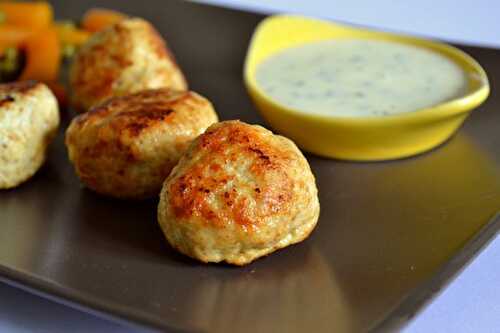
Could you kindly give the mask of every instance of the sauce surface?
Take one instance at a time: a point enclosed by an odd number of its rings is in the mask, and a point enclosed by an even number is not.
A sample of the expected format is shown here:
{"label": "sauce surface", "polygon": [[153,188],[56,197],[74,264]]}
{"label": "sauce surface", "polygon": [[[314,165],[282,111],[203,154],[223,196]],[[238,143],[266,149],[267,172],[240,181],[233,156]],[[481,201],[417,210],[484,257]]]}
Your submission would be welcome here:
{"label": "sauce surface", "polygon": [[256,76],[257,83],[266,95],[280,104],[309,113],[345,117],[382,116],[414,111],[423,108],[432,106],[459,96],[465,92],[467,83],[465,74],[461,68],[450,60],[439,54],[426,49],[400,43],[377,40],[349,39],[341,39],[309,43],[282,51],[265,60],[257,67]]}

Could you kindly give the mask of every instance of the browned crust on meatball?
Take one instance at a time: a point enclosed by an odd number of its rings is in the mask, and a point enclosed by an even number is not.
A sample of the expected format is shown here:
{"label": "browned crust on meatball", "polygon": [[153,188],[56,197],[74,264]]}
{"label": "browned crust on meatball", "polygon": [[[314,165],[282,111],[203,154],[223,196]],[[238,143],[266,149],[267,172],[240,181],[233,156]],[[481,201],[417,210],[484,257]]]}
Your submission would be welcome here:
{"label": "browned crust on meatball", "polygon": [[293,142],[284,137],[276,135],[262,127],[237,121],[225,121],[209,127],[206,132],[195,140],[164,183],[158,209],[158,221],[169,243],[180,252],[204,262],[218,262],[225,261],[232,264],[243,265],[283,247],[299,242],[306,238],[315,227],[319,214],[319,204],[315,180],[307,161]]}
{"label": "browned crust on meatball", "polygon": [[0,92],[1,94],[13,92],[21,93],[25,93],[31,91],[33,88],[42,84],[36,81],[32,80],[26,80],[28,81],[23,81],[13,82],[6,84],[1,84],[0,87]]}
{"label": "browned crust on meatball", "polygon": [[24,81],[14,82],[6,84],[0,84],[0,107],[4,107],[9,105],[11,103],[16,101],[16,99],[13,95],[17,94],[21,94],[24,96],[31,96],[35,94],[39,89],[45,89],[45,86],[41,83],[33,80]]}
{"label": "browned crust on meatball", "polygon": [[[250,228],[276,213],[283,214],[289,210],[292,199],[292,190],[293,184],[287,176],[285,171],[289,162],[289,153],[267,144],[257,129],[240,122],[225,122],[225,126],[216,126],[208,131],[201,137],[195,150],[202,150],[204,155],[197,163],[187,170],[174,182],[170,186],[170,204],[176,217],[184,219],[195,216],[201,217],[215,226],[224,227],[227,221],[233,221],[242,226]],[[254,181],[248,182],[244,188],[233,188],[228,191],[221,189],[235,177],[221,171],[225,166],[210,160],[213,154],[223,155],[228,163],[233,163],[240,159],[247,159],[251,163],[249,169]],[[208,202],[214,200],[212,196],[217,196],[226,207],[216,212]],[[250,202],[248,196],[240,196],[238,192],[243,190],[252,192],[256,202]],[[266,176],[272,175],[273,182],[263,181]],[[257,205],[258,209],[251,209]]]}
{"label": "browned crust on meatball", "polygon": [[174,116],[176,106],[183,104],[184,100],[191,98],[200,105],[204,103],[195,100],[197,99],[193,93],[188,91],[184,92],[171,90],[165,88],[161,89],[147,90],[125,96],[114,98],[100,105],[95,107],[88,112],[80,115],[74,119],[75,123],[81,126],[86,122],[99,120],[105,117],[113,116],[112,125],[109,122],[102,125],[111,126],[120,132],[124,132],[131,137],[138,136],[142,132],[153,126],[167,122]]}
{"label": "browned crust on meatball", "polygon": [[[187,85],[185,79],[165,41],[150,23],[138,18],[132,18],[117,23],[92,37],[82,48],[76,56],[70,72],[70,80],[73,91],[73,103],[76,108],[86,112],[88,108],[114,96],[119,96],[150,88],[158,88],[162,86],[180,90],[187,90]],[[135,72],[128,75],[123,75],[126,70]],[[152,54],[146,58],[144,54],[148,52]],[[142,52],[135,52],[140,48]]]}
{"label": "browned crust on meatball", "polygon": [[192,140],[212,123],[218,120],[210,102],[198,94],[188,91],[176,91],[168,89],[154,89],[111,99],[74,119],[67,131],[66,140],[71,159],[80,178],[87,186],[100,193],[121,198],[146,198],[157,194],[161,188],[162,183]]}
{"label": "browned crust on meatball", "polygon": [[[83,53],[76,56],[76,61],[81,69],[78,73],[74,75],[71,83],[74,90],[98,100],[104,97],[111,95],[114,81],[118,78],[121,70],[133,64],[128,55],[132,46],[130,42],[127,38],[127,31],[119,23],[110,28],[113,32],[107,33],[103,39],[103,42],[94,44]],[[108,58],[114,65],[104,67],[99,64]],[[119,40],[120,47],[110,47],[110,45],[117,46],[117,42],[112,40]]]}

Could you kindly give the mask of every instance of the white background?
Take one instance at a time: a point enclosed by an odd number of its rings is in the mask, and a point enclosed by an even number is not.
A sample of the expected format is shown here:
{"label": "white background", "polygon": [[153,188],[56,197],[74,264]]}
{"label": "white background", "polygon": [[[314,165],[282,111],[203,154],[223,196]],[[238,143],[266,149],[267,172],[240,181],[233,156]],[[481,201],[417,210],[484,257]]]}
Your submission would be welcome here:
{"label": "white background", "polygon": [[[492,0],[433,0],[408,1],[374,0],[357,1],[347,0],[295,0],[291,1],[279,0],[204,0],[204,2],[216,3],[263,12],[281,12],[298,13],[389,30],[409,33],[478,45],[483,45],[500,47],[500,1]],[[500,332],[500,242],[498,238],[428,307],[405,329],[405,333],[424,332]],[[43,332],[57,333],[102,332],[145,332],[145,331],[122,326],[67,307],[0,283],[0,333]]]}
{"label": "white background", "polygon": [[324,18],[390,30],[411,33],[418,35],[468,43],[468,44],[500,47],[500,0],[354,0],[199,0],[199,2],[224,4],[231,7],[248,9],[265,13],[276,12],[284,12],[304,14]]}

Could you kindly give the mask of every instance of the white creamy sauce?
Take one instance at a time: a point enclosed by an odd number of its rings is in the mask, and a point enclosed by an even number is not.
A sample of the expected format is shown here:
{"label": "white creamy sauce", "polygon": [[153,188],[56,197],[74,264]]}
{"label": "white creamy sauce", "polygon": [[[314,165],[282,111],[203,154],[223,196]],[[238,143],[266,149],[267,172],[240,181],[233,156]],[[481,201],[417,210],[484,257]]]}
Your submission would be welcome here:
{"label": "white creamy sauce", "polygon": [[266,95],[280,104],[309,113],[346,117],[369,116],[381,116],[413,111],[435,105],[463,94],[467,83],[465,74],[460,67],[445,57],[426,49],[400,43],[377,40],[340,39],[310,43],[288,49],[270,57],[258,66],[256,73],[256,81]]}

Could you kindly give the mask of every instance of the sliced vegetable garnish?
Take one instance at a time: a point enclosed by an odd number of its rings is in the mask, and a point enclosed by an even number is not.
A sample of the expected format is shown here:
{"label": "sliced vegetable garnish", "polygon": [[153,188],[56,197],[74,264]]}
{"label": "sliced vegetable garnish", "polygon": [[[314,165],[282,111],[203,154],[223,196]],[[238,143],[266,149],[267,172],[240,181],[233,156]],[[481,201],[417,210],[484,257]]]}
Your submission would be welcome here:
{"label": "sliced vegetable garnish", "polygon": [[81,22],[82,28],[90,32],[97,32],[128,17],[124,14],[113,10],[98,8],[92,8],[85,13],[83,17]]}
{"label": "sliced vegetable garnish", "polygon": [[53,10],[51,5],[47,2],[12,2],[8,1],[6,2],[0,2],[0,12],[4,22],[8,24],[16,25],[28,28],[39,29],[46,28],[52,24],[53,18]]}
{"label": "sliced vegetable garnish", "polygon": [[26,64],[20,76],[19,80],[36,80],[44,82],[49,82],[56,81],[58,77],[61,60],[61,49],[58,35],[55,29],[50,28],[31,36],[24,42],[24,48],[26,55]]}
{"label": "sliced vegetable garnish", "polygon": [[48,2],[40,1],[23,2],[7,1],[0,1],[0,82],[9,82],[15,80],[35,80],[47,83],[56,96],[60,105],[64,105],[67,101],[67,93],[63,85],[57,82],[62,58],[71,58],[82,44],[86,42],[92,34],[126,18],[125,14],[112,10],[97,8],[88,10],[82,18],[81,28],[71,21],[53,21],[53,8]]}
{"label": "sliced vegetable garnish", "polygon": [[61,43],[75,46],[79,46],[87,41],[91,34],[87,31],[78,28],[71,22],[58,22],[55,24],[55,28],[58,34]]}
{"label": "sliced vegetable garnish", "polygon": [[9,24],[0,24],[0,46],[17,46],[23,43],[26,39],[41,30],[25,27],[17,26]]}

